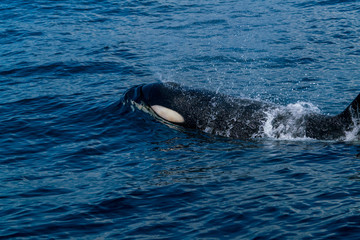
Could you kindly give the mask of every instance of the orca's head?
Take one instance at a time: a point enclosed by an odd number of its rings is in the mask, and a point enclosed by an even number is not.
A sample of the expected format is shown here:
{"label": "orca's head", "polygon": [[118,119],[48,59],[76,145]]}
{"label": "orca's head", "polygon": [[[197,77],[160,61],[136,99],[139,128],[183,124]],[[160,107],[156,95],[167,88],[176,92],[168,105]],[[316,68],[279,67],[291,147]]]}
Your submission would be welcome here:
{"label": "orca's head", "polygon": [[213,98],[214,100],[214,93],[202,90],[191,89],[180,85],[176,83],[166,82],[168,83],[154,83],[137,86],[129,90],[125,95],[125,99],[129,99],[141,109],[145,109],[151,112],[161,119],[174,124],[193,129],[197,128],[198,124],[200,123],[206,124],[210,115],[210,103]]}
{"label": "orca's head", "polygon": [[154,113],[161,118],[169,122],[180,125],[185,125],[186,119],[186,113],[182,104],[184,104],[184,97],[185,97],[183,89],[179,84],[173,83],[154,83],[150,84],[144,85],[141,88],[142,100],[145,104],[149,106]]}

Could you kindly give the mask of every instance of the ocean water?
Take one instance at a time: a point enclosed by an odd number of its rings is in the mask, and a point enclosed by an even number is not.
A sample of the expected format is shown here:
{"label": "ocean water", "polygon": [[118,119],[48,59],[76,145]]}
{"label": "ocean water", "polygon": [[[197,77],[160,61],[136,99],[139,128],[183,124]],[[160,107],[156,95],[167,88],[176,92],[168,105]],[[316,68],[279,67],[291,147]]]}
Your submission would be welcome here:
{"label": "ocean water", "polygon": [[149,0],[139,1],[49,1],[4,1],[0,2],[0,239],[360,239],[360,145],[356,137],[344,141],[323,141],[287,137],[241,140],[214,137],[206,134],[180,131],[168,127],[144,112],[125,108],[121,99],[126,90],[137,84],[172,81],[191,87],[208,89],[235,96],[259,100],[287,106],[310,106],[311,110],[330,115],[340,113],[360,93],[360,2],[355,0],[222,1],[218,0],[202,1]]}

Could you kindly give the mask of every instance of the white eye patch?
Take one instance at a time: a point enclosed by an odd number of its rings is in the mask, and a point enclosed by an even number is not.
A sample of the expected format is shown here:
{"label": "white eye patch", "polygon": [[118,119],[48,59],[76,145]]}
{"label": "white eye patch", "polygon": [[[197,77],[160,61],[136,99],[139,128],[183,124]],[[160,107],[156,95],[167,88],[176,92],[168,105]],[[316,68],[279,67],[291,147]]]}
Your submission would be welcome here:
{"label": "white eye patch", "polygon": [[152,105],[151,107],[157,115],[166,120],[170,122],[177,123],[183,123],[184,121],[184,119],[182,115],[175,111],[165,107],[158,105]]}

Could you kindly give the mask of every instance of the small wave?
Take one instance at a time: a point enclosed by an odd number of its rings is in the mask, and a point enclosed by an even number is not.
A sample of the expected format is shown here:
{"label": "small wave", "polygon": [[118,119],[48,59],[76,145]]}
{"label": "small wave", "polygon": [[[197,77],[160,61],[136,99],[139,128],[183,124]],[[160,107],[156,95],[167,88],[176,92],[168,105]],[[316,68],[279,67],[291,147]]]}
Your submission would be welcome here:
{"label": "small wave", "polygon": [[35,74],[41,74],[39,75],[48,74],[54,74],[60,76],[70,76],[74,74],[82,74],[87,73],[91,74],[108,73],[121,73],[123,74],[145,75],[149,74],[137,67],[126,65],[121,64],[113,62],[88,62],[84,63],[70,62],[55,62],[48,64],[31,66],[27,66],[22,68],[14,68],[6,70],[0,71],[0,76],[24,77],[31,76]]}
{"label": "small wave", "polygon": [[357,2],[357,0],[325,0],[323,1],[309,1],[297,4],[295,5],[306,8],[308,7],[321,6],[328,6],[340,4],[350,3]]}
{"label": "small wave", "polygon": [[282,57],[278,58],[272,58],[268,60],[266,59],[264,60],[268,62],[265,65],[265,67],[270,68],[280,68],[291,67],[299,65],[303,65],[312,64],[316,62],[316,60],[312,58],[293,58]]}
{"label": "small wave", "polygon": [[4,44],[4,45],[8,44],[12,44],[14,42],[24,41],[25,39],[33,37],[40,37],[44,35],[44,33],[39,31],[35,31],[19,30],[15,30],[11,29],[10,31],[9,29],[1,32],[0,33],[0,44]]}
{"label": "small wave", "polygon": [[165,26],[159,27],[160,29],[177,30],[182,30],[194,27],[202,27],[219,25],[222,26],[227,25],[227,21],[223,19],[212,19],[214,20],[202,21],[198,21],[190,23],[173,26]]}

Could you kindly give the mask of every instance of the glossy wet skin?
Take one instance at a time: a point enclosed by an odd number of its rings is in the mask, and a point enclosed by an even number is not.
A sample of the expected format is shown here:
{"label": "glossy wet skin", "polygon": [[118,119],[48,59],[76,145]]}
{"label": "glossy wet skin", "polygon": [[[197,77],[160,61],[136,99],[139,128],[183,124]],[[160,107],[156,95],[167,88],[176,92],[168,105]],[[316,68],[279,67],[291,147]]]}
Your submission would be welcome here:
{"label": "glossy wet skin", "polygon": [[[333,117],[314,113],[310,113],[294,117],[289,111],[285,110],[279,111],[282,107],[267,103],[246,99],[240,99],[225,95],[205,90],[191,89],[175,83],[151,83],[153,84],[142,85],[132,88],[126,93],[127,97],[140,104],[144,104],[160,118],[171,123],[187,128],[200,130],[207,133],[220,136],[242,139],[246,139],[260,137],[264,137],[264,130],[265,124],[269,119],[269,113],[276,111],[278,112],[270,122],[271,127],[275,128],[283,125],[287,128],[291,128],[295,137],[305,137],[317,139],[337,139],[343,137],[346,131],[350,131],[354,128],[352,116],[347,109],[343,113]],[[358,103],[355,100],[350,106],[356,107]]]}
{"label": "glossy wet skin", "polygon": [[[273,107],[272,105],[256,101],[244,99],[236,99],[225,95],[219,94],[209,91],[192,89],[173,83],[156,83],[152,84],[144,85],[141,89],[144,102],[152,108],[159,116],[168,121],[186,128],[197,129],[212,134],[222,136],[237,138],[249,138],[258,132],[266,116],[264,110]],[[169,110],[169,116],[177,115],[181,121],[174,121],[170,118],[164,117],[157,111],[158,105]]]}

